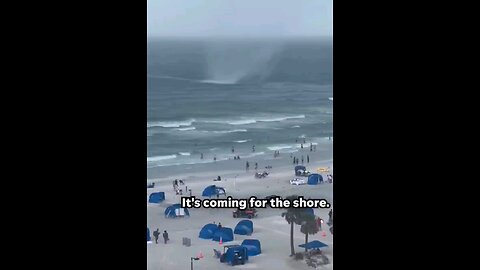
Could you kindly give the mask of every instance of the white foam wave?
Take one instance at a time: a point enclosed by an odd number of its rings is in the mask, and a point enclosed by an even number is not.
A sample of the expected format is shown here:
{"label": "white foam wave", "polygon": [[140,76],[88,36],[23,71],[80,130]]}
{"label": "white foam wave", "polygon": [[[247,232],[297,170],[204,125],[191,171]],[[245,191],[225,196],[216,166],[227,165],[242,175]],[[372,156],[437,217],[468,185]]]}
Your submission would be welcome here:
{"label": "white foam wave", "polygon": [[191,126],[195,119],[189,119],[191,120],[181,121],[165,121],[151,122],[147,122],[147,128],[157,127],[172,128],[177,128],[187,126]]}
{"label": "white foam wave", "polygon": [[234,125],[241,125],[252,124],[258,122],[254,119],[247,119],[245,120],[239,120],[227,122],[227,124]]}
{"label": "white foam wave", "polygon": [[248,140],[240,140],[234,141],[232,142],[240,143],[244,143],[252,140],[250,139],[246,139]]}
{"label": "white foam wave", "polygon": [[298,115],[294,116],[279,117],[275,118],[268,118],[258,119],[259,122],[278,122],[287,120],[292,119],[304,119],[305,117],[305,115]]}
{"label": "white foam wave", "polygon": [[188,152],[180,152],[178,153],[182,156],[189,156],[192,154]]}
{"label": "white foam wave", "polygon": [[165,156],[161,156],[147,157],[147,162],[156,162],[165,160],[174,159],[178,156],[176,155],[167,155]]}
{"label": "white foam wave", "polygon": [[219,120],[200,120],[197,122],[212,123],[219,124],[240,125],[246,125],[253,124],[259,122],[280,122],[292,119],[304,119],[306,115],[292,115],[294,116],[270,117],[259,117],[247,118],[237,119],[231,120],[233,119]]}
{"label": "white foam wave", "polygon": [[333,97],[329,97],[328,99],[332,101],[333,101]]}
{"label": "white foam wave", "polygon": [[294,146],[288,145],[274,145],[276,146],[271,146],[266,148],[272,151],[276,151],[288,149],[294,148]]}
{"label": "white foam wave", "polygon": [[292,126],[291,128],[300,128],[300,126],[298,125],[294,125],[296,126]]}
{"label": "white foam wave", "polygon": [[234,129],[236,130],[231,130],[215,131],[210,131],[210,132],[218,134],[232,133],[241,132],[247,132],[247,130],[245,129]]}
{"label": "white foam wave", "polygon": [[193,127],[189,127],[185,128],[178,128],[175,130],[181,131],[185,131],[194,130],[197,128]]}

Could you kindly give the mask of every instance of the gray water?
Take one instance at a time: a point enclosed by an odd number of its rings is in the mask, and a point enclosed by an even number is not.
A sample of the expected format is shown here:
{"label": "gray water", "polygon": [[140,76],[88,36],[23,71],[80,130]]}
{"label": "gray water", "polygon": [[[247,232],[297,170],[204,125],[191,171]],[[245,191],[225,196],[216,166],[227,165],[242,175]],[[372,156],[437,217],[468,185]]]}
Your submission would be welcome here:
{"label": "gray water", "polygon": [[[214,155],[220,161],[239,155],[243,158],[256,155],[271,154],[275,149],[284,152],[294,152],[303,138],[309,143],[333,136],[332,116],[333,102],[328,98],[333,97],[332,88],[332,40],[311,39],[307,40],[200,40],[174,39],[162,40],[148,40],[147,66],[147,170],[158,167],[213,162]],[[204,160],[200,159],[200,153],[204,153]],[[255,152],[251,151],[255,144]],[[236,153],[231,152],[233,146]]]}

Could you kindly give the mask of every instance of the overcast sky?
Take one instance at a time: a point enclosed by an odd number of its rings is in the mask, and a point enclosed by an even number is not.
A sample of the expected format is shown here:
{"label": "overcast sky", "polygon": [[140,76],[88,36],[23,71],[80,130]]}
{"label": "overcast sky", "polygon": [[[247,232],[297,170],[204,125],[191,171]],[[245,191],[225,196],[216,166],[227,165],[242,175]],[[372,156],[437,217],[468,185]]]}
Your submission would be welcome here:
{"label": "overcast sky", "polygon": [[332,36],[332,0],[147,0],[148,11],[147,20],[147,36],[151,37],[156,36]]}

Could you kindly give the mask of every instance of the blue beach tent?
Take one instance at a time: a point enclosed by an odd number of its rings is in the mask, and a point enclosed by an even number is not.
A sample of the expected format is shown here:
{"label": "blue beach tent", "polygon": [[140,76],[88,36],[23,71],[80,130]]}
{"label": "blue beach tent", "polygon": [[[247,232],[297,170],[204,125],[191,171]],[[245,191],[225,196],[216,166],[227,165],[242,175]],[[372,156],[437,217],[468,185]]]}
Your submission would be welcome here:
{"label": "blue beach tent", "polygon": [[189,212],[188,209],[184,208],[183,207],[182,209],[180,204],[175,204],[166,208],[166,209],[164,213],[166,218],[173,218],[180,217],[189,216]]}
{"label": "blue beach tent", "polygon": [[253,222],[250,220],[241,220],[236,226],[234,230],[235,235],[236,234],[243,235],[251,235],[253,232]]}
{"label": "blue beach tent", "polygon": [[248,256],[255,256],[261,254],[261,248],[260,241],[256,239],[246,239],[242,242],[241,246],[243,246],[247,248],[247,252]]}
{"label": "blue beach tent", "polygon": [[218,225],[209,223],[203,226],[203,227],[199,233],[199,238],[206,239],[212,239],[214,234],[218,229]]}
{"label": "blue beach tent", "polygon": [[215,241],[219,242],[221,237],[222,241],[223,242],[229,242],[234,240],[233,230],[231,228],[225,227],[223,227],[216,230],[213,235],[212,240]]}
{"label": "blue beach tent", "polygon": [[310,176],[309,174],[308,181],[308,185],[317,185],[319,182],[323,182],[323,177],[319,174],[311,174]]}
{"label": "blue beach tent", "polygon": [[209,197],[219,195],[225,195],[226,193],[224,188],[216,186],[217,185],[211,185],[207,187],[206,187],[202,193],[202,196]]}
{"label": "blue beach tent", "polygon": [[158,192],[150,194],[149,199],[149,203],[159,203],[165,200],[165,193],[163,192]]}

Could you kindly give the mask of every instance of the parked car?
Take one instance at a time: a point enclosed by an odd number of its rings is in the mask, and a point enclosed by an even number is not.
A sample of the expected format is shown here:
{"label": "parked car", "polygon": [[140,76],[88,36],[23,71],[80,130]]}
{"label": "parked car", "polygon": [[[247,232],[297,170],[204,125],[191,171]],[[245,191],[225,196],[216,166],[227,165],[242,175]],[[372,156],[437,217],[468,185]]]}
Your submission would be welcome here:
{"label": "parked car", "polygon": [[247,218],[251,219],[252,218],[257,217],[257,210],[253,208],[252,209],[248,209],[242,210],[238,209],[233,212],[233,217],[236,218]]}
{"label": "parked car", "polygon": [[290,180],[290,184],[293,185],[303,185],[307,184],[307,179],[305,178],[294,178]]}

